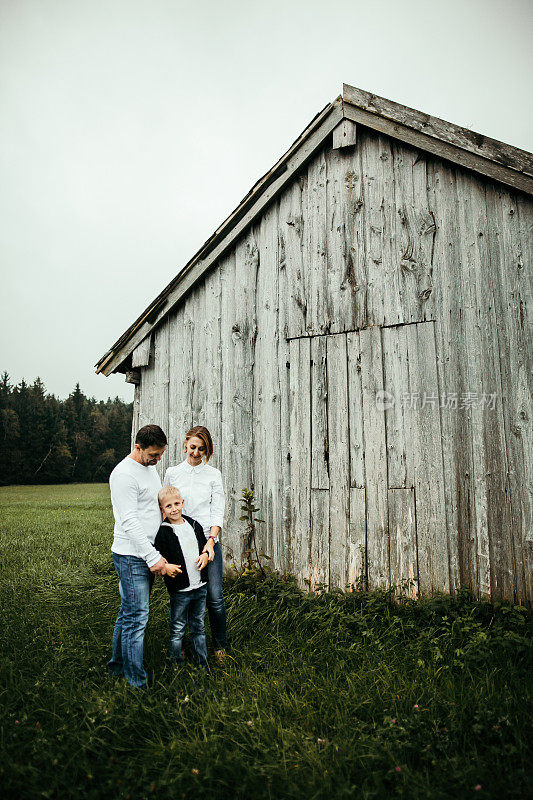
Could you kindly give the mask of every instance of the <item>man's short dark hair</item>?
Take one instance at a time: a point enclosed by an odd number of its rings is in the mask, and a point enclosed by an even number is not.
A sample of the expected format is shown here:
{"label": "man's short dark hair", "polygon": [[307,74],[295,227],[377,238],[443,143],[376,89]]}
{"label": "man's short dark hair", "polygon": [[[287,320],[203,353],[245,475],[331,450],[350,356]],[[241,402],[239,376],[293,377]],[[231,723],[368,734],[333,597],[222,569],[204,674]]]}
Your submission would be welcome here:
{"label": "man's short dark hair", "polygon": [[150,424],[142,427],[138,431],[135,439],[135,443],[140,445],[143,450],[149,447],[162,447],[167,445],[167,439],[165,434],[159,426],[154,424]]}

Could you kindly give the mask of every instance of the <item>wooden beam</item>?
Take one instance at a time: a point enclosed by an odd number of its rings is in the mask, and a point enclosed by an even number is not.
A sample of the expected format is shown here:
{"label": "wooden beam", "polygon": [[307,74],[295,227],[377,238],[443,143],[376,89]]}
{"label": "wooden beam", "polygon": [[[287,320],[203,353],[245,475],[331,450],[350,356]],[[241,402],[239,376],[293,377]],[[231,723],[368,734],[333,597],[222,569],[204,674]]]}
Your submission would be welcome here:
{"label": "wooden beam", "polygon": [[152,337],[150,333],[148,336],[144,338],[141,342],[135,349],[132,354],[132,368],[148,366],[149,363],[151,348]]}
{"label": "wooden beam", "polygon": [[349,147],[356,145],[356,123],[349,119],[345,118],[336,127],[333,132],[333,149],[337,149]]}
{"label": "wooden beam", "polygon": [[533,195],[533,156],[529,153],[412,109],[344,84],[343,90],[344,110],[345,117],[355,122],[409,144],[525,192]]}
{"label": "wooden beam", "polygon": [[343,101],[374,114],[414,129],[429,136],[442,140],[487,159],[498,162],[502,165],[533,177],[533,154],[470,130],[395,102],[386,99],[344,83],[343,88]]}
{"label": "wooden beam", "polygon": [[[147,333],[159,324],[163,318],[192,287],[225,253],[252,222],[323,144],[326,139],[343,118],[342,102],[338,98],[329,108],[327,114],[321,115],[321,124],[310,133],[305,141],[301,141],[297,148],[293,146],[287,153],[286,169],[271,183],[265,180],[265,185],[245,214],[239,218],[236,211],[211,239],[209,253],[202,258],[199,257],[203,250],[181,271],[175,280],[167,288],[167,301],[151,324],[146,321],[146,316],[161,299],[161,294],[143,315],[140,327],[136,328],[137,322],[132,326],[97,365],[97,372],[102,372],[107,376],[117,369],[120,364],[140,343]],[[277,164],[275,169],[280,170]]]}
{"label": "wooden beam", "polygon": [[137,385],[140,385],[141,379],[141,373],[137,370],[128,370],[125,374],[125,379],[126,383]]}

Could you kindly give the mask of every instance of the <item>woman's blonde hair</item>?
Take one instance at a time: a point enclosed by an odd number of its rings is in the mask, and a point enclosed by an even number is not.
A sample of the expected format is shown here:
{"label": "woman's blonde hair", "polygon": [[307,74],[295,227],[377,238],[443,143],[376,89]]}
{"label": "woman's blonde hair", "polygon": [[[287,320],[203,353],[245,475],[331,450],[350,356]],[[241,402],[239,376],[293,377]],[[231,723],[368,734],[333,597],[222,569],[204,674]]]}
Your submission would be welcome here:
{"label": "woman's blonde hair", "polygon": [[199,437],[203,442],[206,449],[205,458],[205,462],[208,462],[213,453],[213,445],[211,436],[209,430],[203,426],[195,426],[188,431],[183,442],[183,450],[185,454],[187,451],[187,441],[193,437]]}

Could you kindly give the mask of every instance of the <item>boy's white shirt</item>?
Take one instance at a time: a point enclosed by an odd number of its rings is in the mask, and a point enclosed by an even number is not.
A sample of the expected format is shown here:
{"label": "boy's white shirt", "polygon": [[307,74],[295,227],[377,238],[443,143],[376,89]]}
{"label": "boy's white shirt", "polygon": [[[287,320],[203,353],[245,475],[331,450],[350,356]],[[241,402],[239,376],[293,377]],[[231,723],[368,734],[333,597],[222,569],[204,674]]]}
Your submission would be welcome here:
{"label": "boy's white shirt", "polygon": [[183,554],[186,568],[190,582],[189,586],[178,591],[190,591],[200,587],[206,585],[206,582],[201,580],[199,567],[195,563],[200,554],[199,552],[198,541],[191,525],[185,520],[180,524],[173,524],[167,520],[162,524],[171,527],[174,533],[178,538]]}
{"label": "boy's white shirt", "polygon": [[113,511],[115,519],[114,537],[111,549],[115,554],[136,556],[146,561],[148,567],[155,565],[162,557],[154,546],[154,541],[161,522],[161,514],[158,501],[158,492],[161,487],[161,482],[155,466],[144,466],[127,455],[112,471],[109,479]]}
{"label": "boy's white shirt", "polygon": [[[203,462],[196,466],[191,466],[186,459],[181,463],[166,470],[162,486],[176,486],[179,490],[185,501],[183,509],[184,514],[198,521],[202,526],[207,539],[211,534],[211,526],[223,527],[225,506],[225,497],[221,472],[216,468]],[[219,541],[217,535],[215,542]]]}

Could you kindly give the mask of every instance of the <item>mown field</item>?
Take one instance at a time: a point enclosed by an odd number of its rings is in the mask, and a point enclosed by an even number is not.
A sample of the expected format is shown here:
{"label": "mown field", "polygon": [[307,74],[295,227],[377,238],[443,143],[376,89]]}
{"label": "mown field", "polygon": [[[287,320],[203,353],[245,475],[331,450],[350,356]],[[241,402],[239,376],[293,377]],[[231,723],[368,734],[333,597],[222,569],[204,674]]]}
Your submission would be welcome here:
{"label": "mown field", "polygon": [[190,668],[177,675],[166,666],[168,601],[161,579],[155,582],[144,658],[153,682],[148,692],[137,694],[105,673],[119,596],[110,556],[112,521],[107,485],[54,486],[0,488],[1,536],[0,728],[1,732],[0,793],[4,798],[130,798],[236,798],[244,800],[288,798],[407,798],[525,798],[531,796],[531,620],[522,608],[475,603],[468,597],[393,604],[386,594],[333,593],[305,597],[287,579],[242,577],[226,582],[232,658],[206,676]]}

